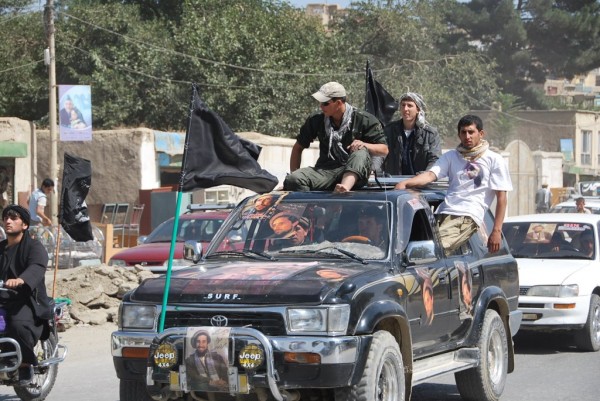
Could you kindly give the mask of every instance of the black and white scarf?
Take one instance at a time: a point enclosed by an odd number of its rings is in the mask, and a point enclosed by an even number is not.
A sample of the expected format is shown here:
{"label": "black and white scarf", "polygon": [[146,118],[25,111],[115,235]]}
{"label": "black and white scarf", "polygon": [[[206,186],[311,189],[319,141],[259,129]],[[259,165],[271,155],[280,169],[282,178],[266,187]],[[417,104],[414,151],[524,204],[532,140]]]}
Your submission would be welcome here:
{"label": "black and white scarf", "polygon": [[345,163],[349,156],[342,143],[342,139],[346,133],[350,130],[350,126],[352,121],[352,114],[355,108],[346,102],[346,108],[339,129],[335,129],[331,121],[331,117],[325,119],[325,131],[326,135],[329,139],[328,156],[330,159],[339,161]]}

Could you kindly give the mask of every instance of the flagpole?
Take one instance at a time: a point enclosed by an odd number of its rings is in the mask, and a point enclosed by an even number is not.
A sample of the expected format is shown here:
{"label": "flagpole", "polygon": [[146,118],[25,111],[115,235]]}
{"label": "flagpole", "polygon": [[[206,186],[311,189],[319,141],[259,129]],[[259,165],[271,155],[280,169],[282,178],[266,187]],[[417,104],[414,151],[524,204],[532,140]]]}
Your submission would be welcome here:
{"label": "flagpole", "polygon": [[183,155],[182,157],[180,179],[178,189],[174,221],[169,254],[167,269],[165,277],[165,283],[158,330],[159,333],[163,331],[166,314],[166,309],[168,301],[173,259],[176,246],[176,241],[179,222],[179,212],[182,200],[182,191],[185,173],[187,153],[189,141],[190,129],[194,107],[194,96],[197,89],[196,85],[192,84],[189,115],[188,120],[188,125],[185,138]]}
{"label": "flagpole", "polygon": [[52,292],[52,296],[53,300],[55,298],[56,286],[57,275],[59,258],[60,244],[60,233],[61,229],[60,221],[57,227],[57,228],[57,230],[56,241],[54,267],[53,282]]}
{"label": "flagpole", "polygon": [[365,97],[364,106],[365,110],[367,110],[367,106],[368,94],[369,93],[368,88],[369,83],[368,80],[369,65],[369,61],[368,58],[366,62],[365,75]]}

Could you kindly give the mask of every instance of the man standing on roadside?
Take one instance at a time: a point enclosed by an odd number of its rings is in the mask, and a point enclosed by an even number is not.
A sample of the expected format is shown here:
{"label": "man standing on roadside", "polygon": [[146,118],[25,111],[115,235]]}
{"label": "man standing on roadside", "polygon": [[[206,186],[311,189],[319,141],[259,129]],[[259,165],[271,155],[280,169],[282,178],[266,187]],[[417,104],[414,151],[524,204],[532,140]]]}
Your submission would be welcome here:
{"label": "man standing on roadside", "polygon": [[52,223],[50,218],[45,215],[45,209],[47,202],[48,195],[54,191],[54,180],[47,178],[42,181],[41,187],[32,192],[32,193],[28,200],[29,212],[31,219],[31,225],[34,226],[39,225],[50,226]]}
{"label": "man standing on roadside", "polygon": [[7,239],[0,242],[0,278],[4,283],[4,287],[14,291],[0,293],[0,305],[6,311],[7,319],[6,335],[19,343],[22,355],[22,363],[18,370],[18,386],[27,386],[33,378],[33,366],[37,364],[37,357],[34,352],[34,348],[41,337],[48,320],[51,316],[50,299],[47,295],[45,284],[45,273],[48,262],[48,253],[40,241],[31,238],[28,232],[30,221],[29,211],[18,205],[9,205],[2,212],[2,217]]}
{"label": "man standing on roadside", "polygon": [[551,194],[548,188],[548,184],[544,183],[540,189],[536,192],[535,199],[536,209],[536,213],[545,213],[549,211]]}

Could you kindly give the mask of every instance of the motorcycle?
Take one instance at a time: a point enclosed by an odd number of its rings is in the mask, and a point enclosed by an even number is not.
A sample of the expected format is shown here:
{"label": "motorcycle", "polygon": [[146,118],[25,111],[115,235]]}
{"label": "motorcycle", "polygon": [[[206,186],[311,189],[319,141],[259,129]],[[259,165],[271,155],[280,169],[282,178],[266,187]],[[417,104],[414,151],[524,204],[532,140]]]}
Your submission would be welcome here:
{"label": "motorcycle", "polygon": [[[53,305],[53,317],[49,321],[49,333],[45,340],[41,340],[36,344],[34,351],[37,356],[38,364],[32,368],[34,373],[31,383],[25,386],[15,386],[19,383],[18,369],[22,362],[21,348],[16,340],[6,336],[5,330],[0,330],[0,385],[14,386],[14,391],[22,401],[42,401],[48,396],[56,380],[58,369],[58,364],[66,358],[68,352],[67,347],[59,343],[57,324],[62,317],[66,302],[60,302]],[[4,287],[4,283],[0,280],[0,291],[15,291]]]}

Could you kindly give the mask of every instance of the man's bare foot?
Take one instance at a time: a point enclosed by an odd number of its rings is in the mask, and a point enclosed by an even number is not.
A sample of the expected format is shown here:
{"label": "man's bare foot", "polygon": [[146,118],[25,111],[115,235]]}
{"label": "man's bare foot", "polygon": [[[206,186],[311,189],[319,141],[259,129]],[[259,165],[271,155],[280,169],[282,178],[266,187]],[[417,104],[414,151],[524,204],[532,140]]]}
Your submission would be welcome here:
{"label": "man's bare foot", "polygon": [[336,184],[334,191],[336,193],[345,193],[350,191],[351,189],[346,188],[344,185],[340,184]]}

